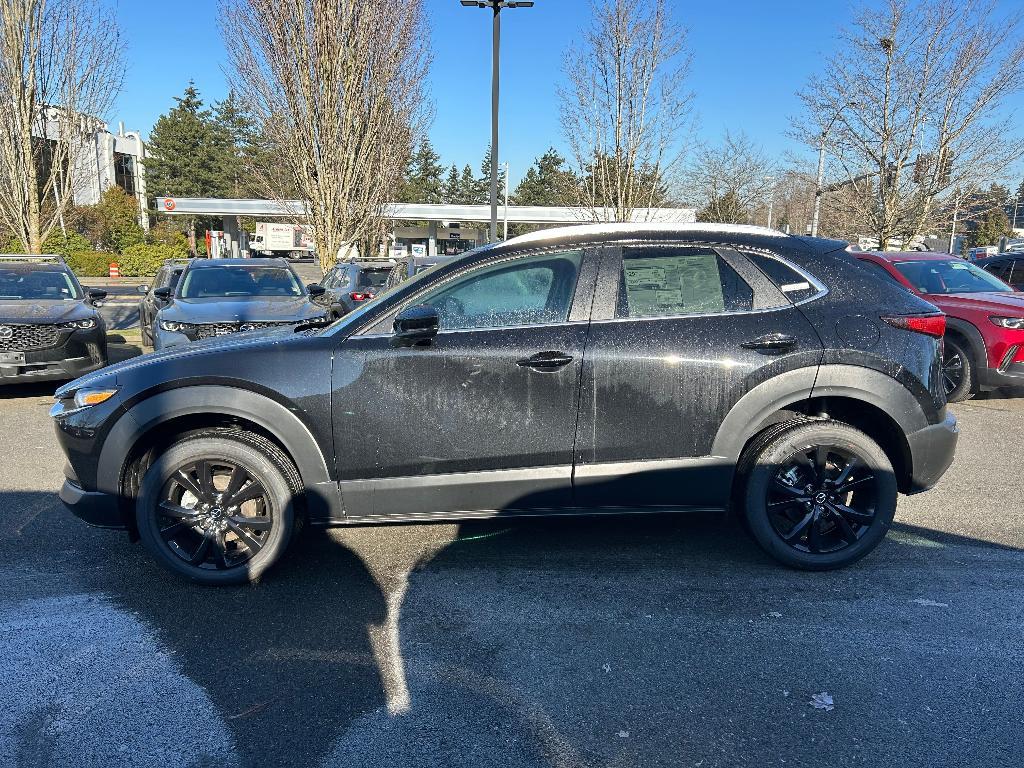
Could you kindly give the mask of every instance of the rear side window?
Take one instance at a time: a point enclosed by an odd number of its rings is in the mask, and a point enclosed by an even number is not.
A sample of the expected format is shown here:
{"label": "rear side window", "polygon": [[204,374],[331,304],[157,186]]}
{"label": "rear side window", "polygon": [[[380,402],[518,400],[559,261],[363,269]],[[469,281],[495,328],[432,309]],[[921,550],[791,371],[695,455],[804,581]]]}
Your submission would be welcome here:
{"label": "rear side window", "polygon": [[810,282],[807,277],[792,267],[777,259],[760,254],[745,253],[790,301],[797,302],[811,298],[819,293],[819,288]]}
{"label": "rear side window", "polygon": [[692,248],[639,247],[623,249],[623,266],[616,317],[624,318],[655,317],[749,311],[753,305],[753,290],[717,253],[708,249]]}

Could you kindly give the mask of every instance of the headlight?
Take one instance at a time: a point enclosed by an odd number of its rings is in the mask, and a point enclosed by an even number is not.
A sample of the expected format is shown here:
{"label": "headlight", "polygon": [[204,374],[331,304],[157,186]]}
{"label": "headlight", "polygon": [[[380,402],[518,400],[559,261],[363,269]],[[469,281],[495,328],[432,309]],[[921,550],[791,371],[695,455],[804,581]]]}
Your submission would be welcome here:
{"label": "headlight", "polygon": [[193,324],[161,320],[160,323],[161,328],[166,331],[171,332],[186,333],[191,332],[194,328]]}
{"label": "headlight", "polygon": [[65,322],[60,324],[60,327],[66,329],[91,329],[97,327],[97,322],[95,318],[88,318],[82,320]]}
{"label": "headlight", "polygon": [[73,399],[76,407],[80,409],[100,404],[108,400],[116,394],[117,390],[112,388],[83,388],[76,392]]}
{"label": "headlight", "polygon": [[1024,317],[998,317],[994,316],[989,319],[995,325],[1005,328],[1019,330],[1024,330]]}

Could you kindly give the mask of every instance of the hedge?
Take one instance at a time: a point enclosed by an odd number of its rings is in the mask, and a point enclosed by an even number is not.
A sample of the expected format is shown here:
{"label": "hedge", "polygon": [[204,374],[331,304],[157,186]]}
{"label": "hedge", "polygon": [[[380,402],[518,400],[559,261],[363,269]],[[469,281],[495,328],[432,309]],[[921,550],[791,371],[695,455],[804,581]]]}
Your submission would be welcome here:
{"label": "hedge", "polygon": [[109,264],[119,260],[116,255],[111,253],[95,251],[84,251],[66,255],[66,261],[74,273],[79,277],[103,277],[108,276]]}
{"label": "hedge", "polygon": [[167,259],[184,258],[188,253],[183,247],[161,244],[140,244],[126,248],[120,256],[116,256],[110,259],[119,263],[120,275],[128,277],[152,277]]}

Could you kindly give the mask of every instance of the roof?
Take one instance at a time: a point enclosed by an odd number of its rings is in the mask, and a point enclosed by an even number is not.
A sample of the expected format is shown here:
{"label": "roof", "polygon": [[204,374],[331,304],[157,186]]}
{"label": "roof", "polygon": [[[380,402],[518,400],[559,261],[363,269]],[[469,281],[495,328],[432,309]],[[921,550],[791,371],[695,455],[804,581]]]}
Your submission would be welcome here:
{"label": "roof", "polygon": [[948,253],[928,252],[920,252],[916,251],[908,252],[887,252],[865,251],[863,255],[869,255],[891,263],[897,261],[901,262],[912,261],[938,261],[943,260],[958,259],[959,257]]}
{"label": "roof", "polygon": [[200,258],[190,260],[189,264],[192,269],[198,268],[232,266],[274,266],[278,267],[287,266],[287,261],[282,258],[214,258],[212,259]]}

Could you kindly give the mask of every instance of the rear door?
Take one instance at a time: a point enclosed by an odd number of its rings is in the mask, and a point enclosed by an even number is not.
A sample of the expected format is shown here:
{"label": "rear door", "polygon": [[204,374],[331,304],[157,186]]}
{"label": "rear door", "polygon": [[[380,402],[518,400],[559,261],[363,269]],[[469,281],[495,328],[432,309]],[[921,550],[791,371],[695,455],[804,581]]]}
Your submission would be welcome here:
{"label": "rear door", "polygon": [[[606,248],[599,280],[584,368],[574,482],[577,504],[590,507],[683,507],[717,509],[727,504],[733,468],[724,458],[713,456],[712,446],[723,420],[738,400],[755,386],[788,371],[803,369],[809,393],[822,352],[820,338],[795,305],[746,255],[722,246],[665,243]],[[781,285],[799,301],[823,289],[794,272],[795,278]]]}

